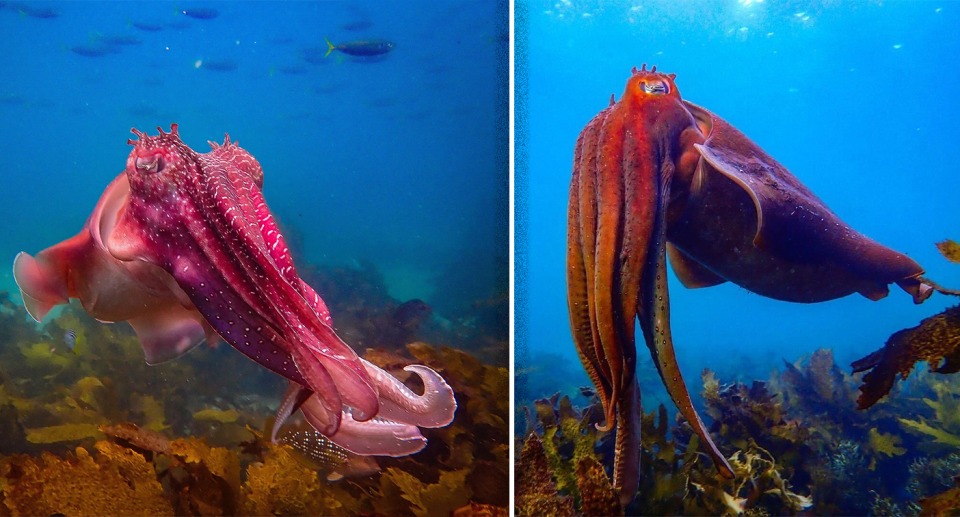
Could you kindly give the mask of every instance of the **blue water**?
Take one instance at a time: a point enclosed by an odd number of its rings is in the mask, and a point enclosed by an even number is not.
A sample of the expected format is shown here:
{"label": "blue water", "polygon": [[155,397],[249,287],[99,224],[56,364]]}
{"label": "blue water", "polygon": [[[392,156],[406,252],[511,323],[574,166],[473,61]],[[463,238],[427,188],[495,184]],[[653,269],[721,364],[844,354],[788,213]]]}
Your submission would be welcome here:
{"label": "blue water", "polygon": [[[30,16],[8,1],[0,11],[0,115],[3,188],[0,192],[0,260],[11,260],[19,250],[34,253],[78,232],[106,185],[125,168],[131,126],[156,134],[156,127],[178,123],[181,138],[196,151],[208,151],[207,140],[222,141],[226,131],[257,158],[265,170],[265,197],[278,219],[302,239],[302,261],[324,264],[373,263],[385,276],[391,295],[399,299],[422,298],[440,310],[467,299],[487,298],[503,268],[494,250],[505,208],[495,203],[507,180],[496,164],[497,106],[496,62],[506,43],[498,32],[495,5],[489,2],[420,2],[291,2],[183,3],[159,2],[38,2],[25,5],[58,13],[53,19]],[[325,36],[335,43],[376,37],[394,42],[396,48],[381,59],[356,59],[337,52],[315,64],[304,59],[326,51]],[[142,43],[118,47],[119,52],[93,57],[78,54],[85,44],[102,47],[102,35],[136,37]],[[212,7],[220,12],[215,19],[193,19],[177,12],[189,7]],[[469,268],[470,293],[448,280]],[[0,268],[0,289],[14,289],[8,268]],[[212,70],[209,63],[233,63],[234,70]],[[160,31],[144,31],[134,24],[158,25]],[[357,31],[343,28],[350,23],[368,26]]]}
{"label": "blue water", "polygon": [[[570,336],[565,292],[566,208],[574,143],[583,126],[608,104],[611,92],[620,97],[632,66],[657,65],[659,71],[677,73],[676,85],[684,98],[709,109],[741,130],[790,170],[853,228],[919,261],[929,277],[954,288],[960,286],[960,266],[945,261],[933,244],[946,238],[960,239],[960,168],[956,160],[955,122],[960,119],[960,32],[960,5],[953,2],[612,2],[522,2],[528,22],[526,34],[528,189],[527,363],[517,367],[550,371],[557,366],[542,363],[542,353],[557,353],[571,360],[580,379],[564,380],[563,386],[590,383],[579,367]],[[679,363],[692,392],[699,392],[701,370],[707,366],[720,372],[722,380],[766,378],[770,371],[822,347],[833,348],[841,366],[881,347],[889,335],[958,302],[938,294],[918,307],[894,285],[888,298],[873,303],[858,294],[826,303],[803,305],[766,299],[731,284],[697,290],[684,289],[670,273],[672,326]],[[640,344],[640,368],[650,369],[648,355]]]}

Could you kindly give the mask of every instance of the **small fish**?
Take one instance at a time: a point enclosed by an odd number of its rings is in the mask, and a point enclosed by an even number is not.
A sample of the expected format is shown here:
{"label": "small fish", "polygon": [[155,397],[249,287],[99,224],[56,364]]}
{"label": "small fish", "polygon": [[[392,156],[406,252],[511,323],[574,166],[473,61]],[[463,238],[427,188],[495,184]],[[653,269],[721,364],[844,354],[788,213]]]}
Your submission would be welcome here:
{"label": "small fish", "polygon": [[[287,75],[301,75],[306,73],[307,71],[306,67],[299,65],[286,65],[284,66],[275,67],[275,70]],[[272,76],[272,70],[271,73]]]}
{"label": "small fish", "polygon": [[63,339],[64,343],[71,351],[75,353],[75,351],[77,336],[75,330],[69,328],[64,334]]}
{"label": "small fish", "polygon": [[103,44],[93,43],[95,44],[73,46],[68,49],[79,55],[87,57],[99,57],[120,52],[120,51],[117,47]]}
{"label": "small fish", "polygon": [[129,22],[133,27],[149,32],[157,32],[163,30],[163,25],[156,23],[135,21]]}
{"label": "small fish", "polygon": [[349,22],[342,25],[339,27],[348,31],[359,31],[364,30],[370,28],[374,24],[369,20],[356,20],[358,21]]}
{"label": "small fish", "polygon": [[596,394],[596,393],[592,387],[591,387],[584,386],[579,388],[580,394],[584,397],[589,398],[593,398]]}
{"label": "small fish", "polygon": [[295,459],[305,467],[323,472],[327,480],[332,482],[347,478],[369,476],[380,472],[379,466],[373,457],[354,454],[337,445],[315,430],[307,423],[300,419],[295,419],[286,423],[278,438],[277,442],[288,446]]}
{"label": "small fish", "polygon": [[384,40],[362,40],[343,43],[336,45],[332,44],[329,39],[325,39],[329,47],[326,53],[325,57],[336,49],[345,54],[353,56],[374,56],[388,53],[395,47],[394,43]]}
{"label": "small fish", "polygon": [[238,64],[234,61],[229,59],[225,60],[198,61],[199,65],[197,66],[207,69],[217,71],[232,71],[238,69]]}
{"label": "small fish", "polygon": [[59,16],[60,12],[49,8],[37,7],[32,6],[25,3],[21,3],[11,3],[6,6],[9,8],[18,11],[22,16],[26,16],[43,19],[51,19]]}
{"label": "small fish", "polygon": [[105,44],[115,46],[137,45],[142,44],[142,40],[130,35],[97,35],[96,40]]}
{"label": "small fish", "polygon": [[[0,105],[22,105],[27,103],[27,99],[23,96],[18,94],[12,93],[0,95]],[[4,301],[4,307],[6,304]]]}
{"label": "small fish", "polygon": [[213,19],[219,16],[219,12],[217,10],[210,8],[194,8],[190,9],[185,9],[181,10],[181,13],[191,18],[207,20],[208,19]]}

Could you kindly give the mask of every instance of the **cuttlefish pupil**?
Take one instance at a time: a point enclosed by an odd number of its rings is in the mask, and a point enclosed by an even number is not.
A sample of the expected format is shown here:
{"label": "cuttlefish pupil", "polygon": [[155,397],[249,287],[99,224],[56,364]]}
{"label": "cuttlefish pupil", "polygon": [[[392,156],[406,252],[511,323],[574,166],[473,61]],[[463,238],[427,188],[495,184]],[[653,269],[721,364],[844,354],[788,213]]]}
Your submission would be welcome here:
{"label": "cuttlefish pupil", "polygon": [[668,86],[662,82],[658,81],[649,84],[645,82],[641,82],[640,85],[643,92],[647,94],[664,94],[668,93]]}
{"label": "cuttlefish pupil", "polygon": [[163,162],[162,157],[158,154],[157,154],[147,158],[141,157],[136,158],[136,166],[137,170],[147,173],[155,173],[163,168]]}

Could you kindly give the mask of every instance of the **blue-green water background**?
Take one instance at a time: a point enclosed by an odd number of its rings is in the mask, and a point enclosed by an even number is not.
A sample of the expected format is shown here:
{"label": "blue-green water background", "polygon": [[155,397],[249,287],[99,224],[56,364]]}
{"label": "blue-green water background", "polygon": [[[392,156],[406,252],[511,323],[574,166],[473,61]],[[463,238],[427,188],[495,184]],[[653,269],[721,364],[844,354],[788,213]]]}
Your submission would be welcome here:
{"label": "blue-green water background", "polygon": [[[390,294],[401,300],[423,298],[442,316],[473,300],[489,297],[504,269],[497,239],[503,240],[505,209],[496,199],[505,189],[506,171],[497,162],[497,89],[507,88],[495,69],[507,46],[494,2],[419,2],[396,3],[332,2],[57,2],[5,3],[0,10],[0,148],[2,187],[0,194],[0,258],[12,259],[19,250],[34,253],[78,232],[106,185],[125,168],[131,126],[156,134],[156,127],[178,122],[181,138],[199,153],[209,150],[206,140],[222,141],[226,131],[260,161],[265,173],[265,195],[272,211],[302,242],[303,260],[318,264],[372,263],[385,275]],[[326,51],[325,36],[335,43],[379,37],[396,43],[385,59],[357,60],[337,52],[315,64],[304,59]],[[101,36],[135,36],[141,44],[117,47],[118,52],[94,57],[79,55],[73,48],[100,44]],[[216,8],[220,15],[210,20],[189,18],[178,11],[198,7]],[[219,71],[206,68],[203,62],[234,62],[235,70]],[[8,267],[1,270],[0,289],[15,289]],[[25,10],[56,12],[52,19],[24,14]],[[160,25],[157,32],[139,30],[133,23]],[[368,25],[364,30],[346,30],[346,24]]]}
{"label": "blue-green water background", "polygon": [[[608,104],[611,93],[621,94],[632,67],[645,63],[674,74],[682,96],[731,122],[787,167],[849,224],[871,237],[919,261],[931,278],[954,288],[960,286],[960,266],[945,261],[933,244],[946,238],[960,239],[960,169],[956,157],[956,121],[960,119],[960,5],[953,2],[727,2],[568,2],[521,2],[518,18],[525,94],[526,209],[518,215],[526,234],[525,286],[523,343],[518,341],[518,369],[531,375],[520,397],[538,397],[588,384],[571,343],[565,293],[566,209],[574,142],[584,125]],[[701,369],[715,369],[723,381],[766,379],[770,371],[822,347],[831,348],[842,366],[882,346],[891,333],[913,325],[958,300],[937,295],[918,307],[895,285],[887,298],[874,303],[859,295],[808,306],[766,299],[731,284],[698,290],[683,289],[671,272],[670,283],[673,331],[679,363],[692,393],[699,392]],[[647,409],[663,398],[659,381],[642,384]],[[640,351],[639,367],[647,379],[655,377],[647,353]],[[560,354],[569,366],[545,354]]]}

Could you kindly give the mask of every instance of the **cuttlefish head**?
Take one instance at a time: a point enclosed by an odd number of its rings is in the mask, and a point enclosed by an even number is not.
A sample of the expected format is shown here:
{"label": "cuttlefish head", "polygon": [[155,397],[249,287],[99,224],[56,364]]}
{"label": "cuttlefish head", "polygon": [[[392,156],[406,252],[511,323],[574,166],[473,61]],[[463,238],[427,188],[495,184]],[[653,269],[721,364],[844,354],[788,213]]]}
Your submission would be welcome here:
{"label": "cuttlefish head", "polygon": [[149,136],[136,129],[131,130],[139,139],[127,141],[134,147],[127,160],[126,173],[132,189],[138,192],[140,198],[154,200],[161,200],[177,193],[178,188],[199,175],[200,171],[197,161],[197,154],[180,140],[177,125],[173,124],[170,132],[166,133],[158,126],[159,136]]}
{"label": "cuttlefish head", "polygon": [[672,99],[677,102],[681,101],[679,92],[674,81],[677,74],[669,74],[657,73],[655,65],[651,70],[647,71],[645,63],[640,70],[633,68],[624,93],[624,97],[632,96],[640,101],[657,102],[664,98]]}

